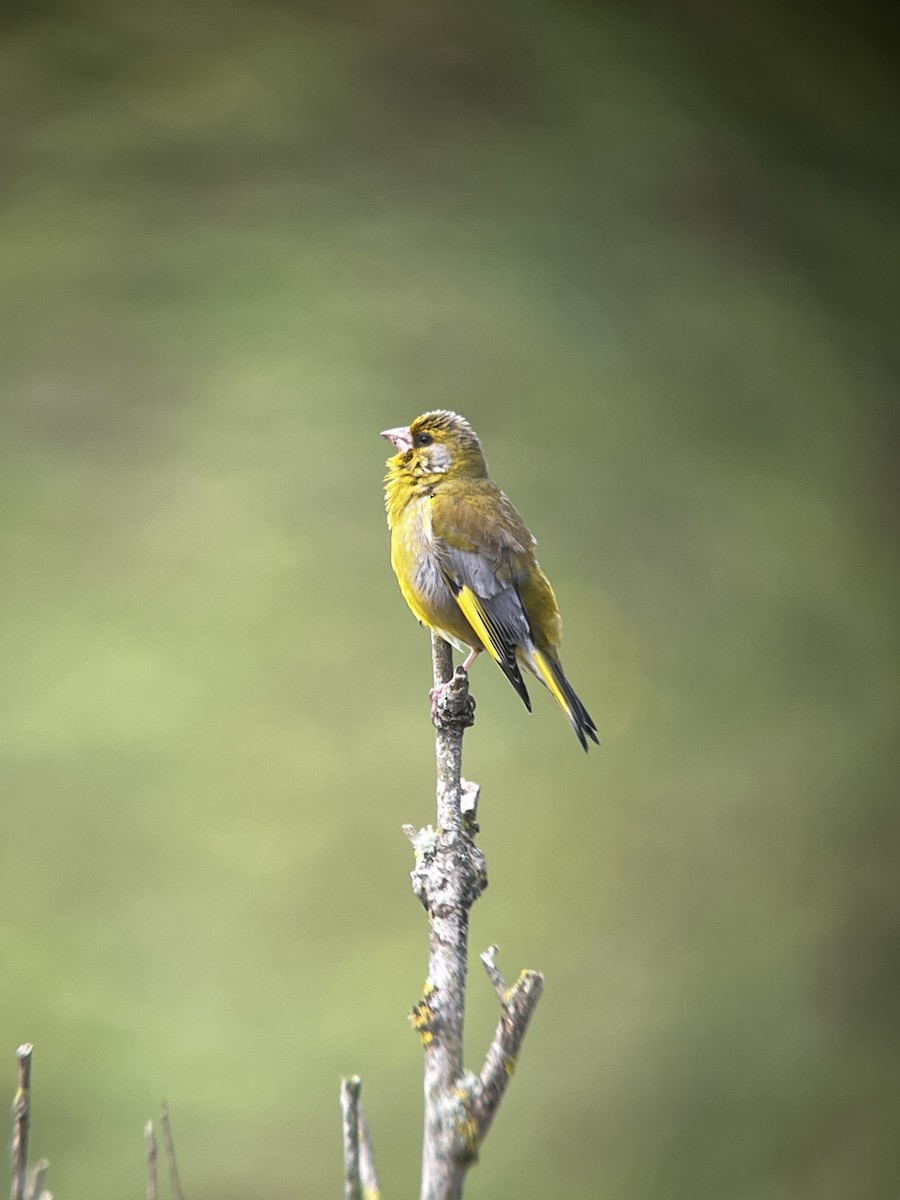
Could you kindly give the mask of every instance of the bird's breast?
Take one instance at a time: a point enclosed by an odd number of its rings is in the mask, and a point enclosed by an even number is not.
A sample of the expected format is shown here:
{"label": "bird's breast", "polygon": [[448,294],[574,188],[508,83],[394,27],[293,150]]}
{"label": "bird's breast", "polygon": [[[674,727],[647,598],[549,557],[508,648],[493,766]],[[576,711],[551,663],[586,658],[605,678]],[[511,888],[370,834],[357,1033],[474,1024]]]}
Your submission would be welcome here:
{"label": "bird's breast", "polygon": [[438,543],[433,533],[431,496],[425,495],[411,500],[392,525],[391,562],[405,600],[416,618],[458,646],[481,644],[460,610],[441,568]]}
{"label": "bird's breast", "polygon": [[433,591],[438,585],[439,570],[432,524],[431,497],[425,495],[412,499],[399,515],[392,528],[392,565],[405,595],[407,587],[419,592]]}

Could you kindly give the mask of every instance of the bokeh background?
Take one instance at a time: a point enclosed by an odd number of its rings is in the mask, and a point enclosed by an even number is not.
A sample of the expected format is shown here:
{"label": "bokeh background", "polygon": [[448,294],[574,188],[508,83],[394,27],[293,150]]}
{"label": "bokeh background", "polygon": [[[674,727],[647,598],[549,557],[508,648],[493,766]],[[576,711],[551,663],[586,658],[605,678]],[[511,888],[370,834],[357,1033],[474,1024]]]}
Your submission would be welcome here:
{"label": "bokeh background", "polygon": [[[566,617],[565,663],[605,739],[587,758],[545,693],[531,718],[491,663],[477,665],[478,723],[467,739],[466,773],[479,781],[491,886],[474,913],[473,950],[498,941],[505,972],[538,966],[548,981],[515,1082],[468,1187],[470,1197],[585,1196],[791,1200],[895,1196],[900,1188],[900,891],[898,819],[897,80],[875,9],[756,5],[401,0],[200,4],[48,1],[4,8],[2,46],[2,867],[0,1029],[10,1095],[18,1043],[36,1043],[33,1152],[48,1154],[57,1196],[140,1196],[144,1186],[142,1125],[167,1098],[191,1200],[340,1194],[339,1074],[360,1072],[386,1195],[417,1194],[421,1052],[405,1018],[424,981],[426,926],[408,885],[412,854],[399,826],[433,817],[428,640],[406,611],[389,571],[380,430],[442,405],[462,411],[481,433],[493,472],[531,524]],[[467,1059],[478,1068],[497,1015],[494,994],[472,973]]]}

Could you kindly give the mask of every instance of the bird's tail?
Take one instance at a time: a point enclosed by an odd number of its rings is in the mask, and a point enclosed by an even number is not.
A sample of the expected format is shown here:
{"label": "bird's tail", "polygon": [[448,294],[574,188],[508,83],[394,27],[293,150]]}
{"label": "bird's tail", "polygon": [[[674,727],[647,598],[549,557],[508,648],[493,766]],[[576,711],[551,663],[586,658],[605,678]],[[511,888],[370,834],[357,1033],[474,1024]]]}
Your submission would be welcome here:
{"label": "bird's tail", "polygon": [[570,721],[583,749],[588,750],[588,739],[599,745],[597,728],[593,720],[566,677],[559,661],[548,654],[534,648],[528,659],[529,665],[534,673],[549,689]]}

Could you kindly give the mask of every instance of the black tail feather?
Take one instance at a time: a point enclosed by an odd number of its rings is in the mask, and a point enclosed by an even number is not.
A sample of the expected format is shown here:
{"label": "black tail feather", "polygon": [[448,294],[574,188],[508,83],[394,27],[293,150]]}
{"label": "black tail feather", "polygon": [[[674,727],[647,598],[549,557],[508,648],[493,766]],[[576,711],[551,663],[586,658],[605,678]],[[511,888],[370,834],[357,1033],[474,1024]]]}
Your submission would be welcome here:
{"label": "black tail feather", "polygon": [[504,673],[522,700],[528,711],[532,712],[532,706],[529,695],[513,651],[512,659],[504,658],[500,660],[499,664]]}
{"label": "black tail feather", "polygon": [[554,678],[566,700],[569,712],[569,717],[577,737],[584,751],[588,751],[588,738],[599,746],[600,742],[596,725],[586,708],[567,679],[559,662],[547,656]]}

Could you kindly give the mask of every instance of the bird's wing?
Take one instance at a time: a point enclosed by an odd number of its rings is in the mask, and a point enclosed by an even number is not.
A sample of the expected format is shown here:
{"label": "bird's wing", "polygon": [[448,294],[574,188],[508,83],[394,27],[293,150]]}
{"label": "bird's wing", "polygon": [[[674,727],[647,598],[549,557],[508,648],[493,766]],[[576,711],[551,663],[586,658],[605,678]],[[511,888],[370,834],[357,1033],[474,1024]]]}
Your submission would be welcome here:
{"label": "bird's wing", "polygon": [[[440,569],[462,612],[490,654],[500,666],[529,709],[531,705],[516,657],[517,648],[532,645],[532,635],[517,584],[521,559],[530,557],[531,539],[516,512],[502,494],[498,492],[492,499],[491,521],[484,519],[477,505],[457,504],[435,506],[432,529]],[[497,516],[507,517],[506,505],[516,522],[497,521]]]}

